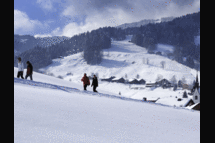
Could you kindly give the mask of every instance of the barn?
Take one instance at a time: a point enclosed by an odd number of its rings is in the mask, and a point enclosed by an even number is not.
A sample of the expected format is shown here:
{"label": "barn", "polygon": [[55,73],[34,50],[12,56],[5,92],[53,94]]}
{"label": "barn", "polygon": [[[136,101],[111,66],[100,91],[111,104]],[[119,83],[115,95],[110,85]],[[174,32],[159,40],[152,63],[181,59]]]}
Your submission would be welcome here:
{"label": "barn", "polygon": [[141,84],[145,84],[147,82],[143,79],[140,79],[139,82]]}
{"label": "barn", "polygon": [[122,77],[120,78],[115,78],[111,81],[114,82],[121,83],[125,83],[125,79]]}
{"label": "barn", "polygon": [[113,78],[114,80],[115,76],[111,76],[110,78],[101,79],[101,81],[106,81],[111,82]]}
{"label": "barn", "polygon": [[128,83],[131,84],[139,84],[139,81],[136,79],[130,79]]}

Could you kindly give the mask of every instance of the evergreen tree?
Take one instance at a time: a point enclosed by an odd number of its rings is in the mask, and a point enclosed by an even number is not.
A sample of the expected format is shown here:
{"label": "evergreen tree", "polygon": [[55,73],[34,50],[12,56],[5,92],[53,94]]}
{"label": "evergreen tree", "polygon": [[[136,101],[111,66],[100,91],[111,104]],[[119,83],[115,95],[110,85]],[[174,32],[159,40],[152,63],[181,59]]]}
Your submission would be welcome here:
{"label": "evergreen tree", "polygon": [[188,92],[184,91],[183,96],[183,98],[188,98],[187,93]]}

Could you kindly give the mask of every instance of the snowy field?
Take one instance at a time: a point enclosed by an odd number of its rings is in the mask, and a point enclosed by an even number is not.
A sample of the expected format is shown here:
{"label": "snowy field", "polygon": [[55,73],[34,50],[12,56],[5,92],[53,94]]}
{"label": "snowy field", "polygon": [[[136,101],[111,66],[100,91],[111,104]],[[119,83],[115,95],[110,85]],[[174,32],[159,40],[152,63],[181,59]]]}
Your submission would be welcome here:
{"label": "snowy field", "polygon": [[[112,76],[116,76],[116,78],[125,78],[125,74],[127,74],[127,79],[135,78],[138,73],[141,79],[145,79],[146,83],[154,83],[158,75],[160,75],[168,80],[170,80],[175,74],[177,80],[181,80],[184,76],[188,83],[192,83],[196,76],[196,70],[190,68],[179,63],[175,61],[162,56],[157,55],[153,54],[148,54],[146,49],[142,47],[136,45],[130,42],[128,42],[131,38],[131,36],[127,36],[126,40],[122,41],[112,41],[111,48],[104,50],[104,57],[102,63],[98,65],[88,65],[84,60],[82,56],[83,52],[79,53],[65,57],[62,59],[54,59],[52,64],[40,70],[44,72],[53,73],[55,77],[60,75],[67,81],[71,81],[76,84],[82,86],[81,79],[86,72],[88,76],[95,72],[99,74],[99,79],[104,78],[108,78]],[[158,98],[177,97],[182,97],[184,90],[173,91],[173,88],[167,89],[158,88],[154,89],[149,88],[145,88],[145,85],[137,86],[142,88],[142,90],[138,90],[130,89],[129,85],[118,83],[111,83],[104,81],[99,80],[99,84],[98,91],[104,93],[110,93],[118,96],[120,91],[122,97],[127,97],[129,98],[142,100],[144,96],[145,97],[150,100],[153,100]],[[163,52],[172,52],[174,47],[167,45],[159,44],[157,49]],[[172,105],[181,106],[176,101],[175,103],[176,98],[170,98],[169,102],[164,101],[166,105]],[[164,69],[162,68],[160,62],[165,60],[166,64]],[[148,57],[149,63],[147,66],[146,61]],[[198,72],[199,81],[200,83],[200,72]],[[73,75],[67,75],[70,71]],[[131,87],[138,87],[135,85],[131,85]],[[193,97],[188,95],[188,99]],[[92,91],[91,87],[88,88]],[[133,65],[132,62],[136,62]]]}
{"label": "snowy field", "polygon": [[[17,68],[14,68],[14,142],[17,143],[69,143],[73,142],[78,143],[120,143],[118,142],[127,143],[186,143],[190,142],[195,143],[200,143],[200,112],[198,111],[168,106],[139,101],[134,99],[126,99],[122,97],[120,98],[114,94],[114,91],[109,92],[105,89],[101,90],[99,94],[93,92],[89,90],[86,92],[81,89],[83,89],[82,84],[77,81],[76,82],[72,82],[34,72],[33,77],[34,81],[19,79],[16,78]],[[82,75],[77,74],[77,78]]]}

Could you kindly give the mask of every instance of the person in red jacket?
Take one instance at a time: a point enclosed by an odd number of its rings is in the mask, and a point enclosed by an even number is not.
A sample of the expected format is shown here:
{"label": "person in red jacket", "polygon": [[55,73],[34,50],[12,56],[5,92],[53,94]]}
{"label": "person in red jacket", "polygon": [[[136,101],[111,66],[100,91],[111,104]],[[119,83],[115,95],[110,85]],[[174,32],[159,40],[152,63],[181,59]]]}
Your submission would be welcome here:
{"label": "person in red jacket", "polygon": [[81,80],[83,82],[84,90],[86,90],[86,88],[89,84],[90,86],[90,81],[85,72],[84,75]]}

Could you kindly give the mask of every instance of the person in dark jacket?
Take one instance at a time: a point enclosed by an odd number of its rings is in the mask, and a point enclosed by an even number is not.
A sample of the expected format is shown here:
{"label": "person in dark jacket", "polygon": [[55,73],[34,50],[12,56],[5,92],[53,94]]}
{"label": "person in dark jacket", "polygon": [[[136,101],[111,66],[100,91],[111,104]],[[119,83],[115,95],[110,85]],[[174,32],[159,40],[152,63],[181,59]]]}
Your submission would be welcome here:
{"label": "person in dark jacket", "polygon": [[81,80],[83,82],[84,90],[86,90],[86,88],[89,84],[90,86],[90,81],[85,72],[84,75]]}
{"label": "person in dark jacket", "polygon": [[91,87],[93,86],[93,91],[96,92],[97,92],[96,88],[98,87],[98,81],[96,75],[94,75],[93,80]]}
{"label": "person in dark jacket", "polygon": [[32,64],[28,61],[26,62],[27,66],[27,70],[25,78],[26,80],[29,75],[31,80],[32,80],[33,68]]}

